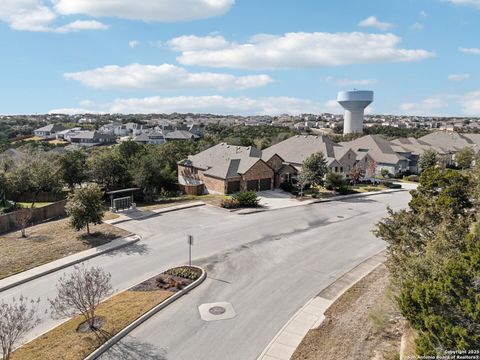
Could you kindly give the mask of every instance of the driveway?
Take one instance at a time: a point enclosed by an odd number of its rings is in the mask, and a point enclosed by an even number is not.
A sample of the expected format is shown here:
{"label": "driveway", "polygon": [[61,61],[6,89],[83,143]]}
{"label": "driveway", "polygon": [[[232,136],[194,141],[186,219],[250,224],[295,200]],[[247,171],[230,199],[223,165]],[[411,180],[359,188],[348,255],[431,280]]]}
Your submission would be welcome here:
{"label": "driveway", "polygon": [[298,200],[291,194],[284,191],[280,189],[276,189],[274,190],[270,190],[258,192],[257,194],[260,200],[259,203],[261,206],[267,209],[278,209],[297,206],[306,204],[307,202],[303,202]]}

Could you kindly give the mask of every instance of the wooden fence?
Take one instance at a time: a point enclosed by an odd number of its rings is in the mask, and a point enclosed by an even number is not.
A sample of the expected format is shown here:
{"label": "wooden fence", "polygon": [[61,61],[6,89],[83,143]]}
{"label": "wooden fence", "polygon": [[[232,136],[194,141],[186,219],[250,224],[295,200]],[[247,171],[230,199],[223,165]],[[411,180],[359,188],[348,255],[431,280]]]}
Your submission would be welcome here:
{"label": "wooden fence", "polygon": [[[68,200],[62,200],[43,207],[37,208],[32,209],[32,215],[31,219],[30,224],[37,224],[47,220],[62,216],[66,214],[65,209],[66,204]],[[19,229],[15,219],[17,215],[16,212],[0,215],[0,233],[3,233]]]}

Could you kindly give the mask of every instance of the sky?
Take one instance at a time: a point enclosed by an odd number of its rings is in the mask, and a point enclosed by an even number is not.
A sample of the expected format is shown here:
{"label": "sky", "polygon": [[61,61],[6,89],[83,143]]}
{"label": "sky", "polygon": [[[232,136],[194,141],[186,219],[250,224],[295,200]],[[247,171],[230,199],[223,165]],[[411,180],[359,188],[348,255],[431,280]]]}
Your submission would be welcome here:
{"label": "sky", "polygon": [[247,115],[343,112],[335,100],[338,91],[357,89],[376,91],[374,103],[367,109],[368,113],[437,116],[480,116],[480,0],[196,0],[0,0],[0,79],[1,87],[0,114],[87,113],[157,113],[186,112]]}

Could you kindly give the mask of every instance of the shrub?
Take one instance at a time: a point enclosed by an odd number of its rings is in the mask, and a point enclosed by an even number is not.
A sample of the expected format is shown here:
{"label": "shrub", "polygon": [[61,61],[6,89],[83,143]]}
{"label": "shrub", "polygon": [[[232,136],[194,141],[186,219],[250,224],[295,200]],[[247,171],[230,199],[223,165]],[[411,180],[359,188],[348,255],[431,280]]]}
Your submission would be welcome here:
{"label": "shrub", "polygon": [[237,201],[239,206],[242,207],[257,207],[259,204],[259,199],[255,191],[241,191],[235,194],[234,194],[232,198]]}
{"label": "shrub", "polygon": [[401,184],[395,183],[393,183],[389,181],[386,181],[382,183],[385,187],[392,189],[400,189],[402,188]]}
{"label": "shrub", "polygon": [[342,194],[348,192],[348,185],[347,181],[342,174],[333,172],[331,172],[326,175],[325,181],[325,185],[326,189],[335,191]]}
{"label": "shrub", "polygon": [[417,175],[412,174],[414,175],[410,175],[405,178],[406,180],[414,182],[419,182],[419,176]]}
{"label": "shrub", "polygon": [[187,267],[178,267],[166,271],[165,273],[168,275],[175,276],[187,279],[194,280],[198,279],[199,278],[201,273],[200,273],[198,269]]}
{"label": "shrub", "polygon": [[280,187],[283,191],[290,192],[292,191],[294,187],[291,182],[285,181],[280,184]]}
{"label": "shrub", "polygon": [[239,207],[239,205],[238,201],[232,198],[223,198],[221,202],[221,207],[228,209],[234,209]]}

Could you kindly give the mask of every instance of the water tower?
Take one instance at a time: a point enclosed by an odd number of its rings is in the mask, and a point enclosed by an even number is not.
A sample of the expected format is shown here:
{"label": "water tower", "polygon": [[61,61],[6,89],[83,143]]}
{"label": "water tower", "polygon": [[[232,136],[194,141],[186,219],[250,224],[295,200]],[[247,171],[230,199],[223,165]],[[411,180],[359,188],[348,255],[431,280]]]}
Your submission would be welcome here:
{"label": "water tower", "polygon": [[374,95],[374,91],[358,90],[354,90],[352,91],[347,91],[339,92],[337,98],[338,103],[345,109],[344,122],[344,127],[343,134],[358,133],[363,133],[363,127],[364,109],[373,102]]}

